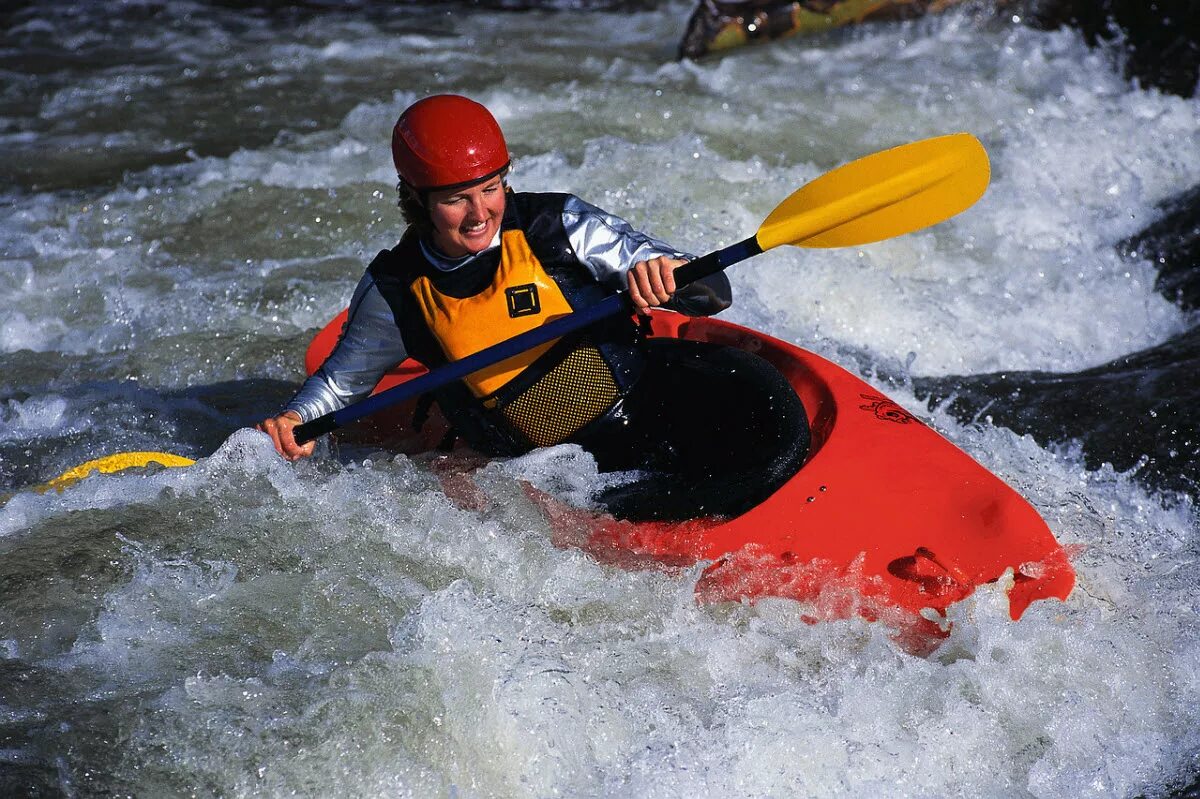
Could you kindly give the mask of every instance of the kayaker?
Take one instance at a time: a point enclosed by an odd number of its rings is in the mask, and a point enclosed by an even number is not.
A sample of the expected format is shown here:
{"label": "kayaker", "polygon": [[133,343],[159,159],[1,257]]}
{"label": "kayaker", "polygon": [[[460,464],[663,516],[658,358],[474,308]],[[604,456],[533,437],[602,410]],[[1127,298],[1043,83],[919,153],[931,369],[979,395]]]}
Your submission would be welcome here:
{"label": "kayaker", "polygon": [[[293,460],[313,453],[313,443],[297,445],[292,428],[365,397],[389,368],[410,357],[433,369],[625,289],[639,315],[660,307],[694,316],[715,314],[732,304],[729,282],[721,272],[677,290],[672,272],[692,256],[634,229],[629,223],[570,194],[514,192],[507,184],[511,158],[501,128],[486,107],[458,95],[434,95],[405,109],[393,130],[392,149],[399,180],[399,203],[407,228],[398,245],[377,255],[355,289],[340,340],[321,368],[307,380],[283,412],[259,424],[283,456]],[[808,429],[803,407],[784,378],[762,359],[738,349],[673,339],[652,339],[631,316],[609,320],[509,359],[433,393],[457,436],[483,454],[509,456],[560,443],[576,443],[594,455],[602,472],[640,470],[640,478],[597,497],[615,515],[628,518],[687,518],[711,513],[737,514],[762,500],[799,468],[808,449]]]}

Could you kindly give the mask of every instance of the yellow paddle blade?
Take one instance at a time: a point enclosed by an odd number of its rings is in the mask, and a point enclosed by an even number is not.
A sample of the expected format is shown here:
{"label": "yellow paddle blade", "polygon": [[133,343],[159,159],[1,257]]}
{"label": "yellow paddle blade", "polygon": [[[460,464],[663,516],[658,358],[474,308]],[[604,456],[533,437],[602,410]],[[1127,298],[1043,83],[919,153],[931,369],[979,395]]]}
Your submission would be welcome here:
{"label": "yellow paddle blade", "polygon": [[966,132],[922,140],[863,157],[831,171],[798,189],[771,212],[755,236],[763,251],[784,244],[807,247],[836,247],[861,245],[916,231],[951,217],[971,206],[982,196],[990,180],[989,160],[981,142]]}
{"label": "yellow paddle blade", "polygon": [[112,473],[131,468],[144,467],[151,463],[157,463],[167,467],[180,467],[194,465],[194,460],[168,453],[154,452],[127,452],[107,456],[78,465],[46,483],[32,488],[38,493],[45,493],[52,490],[60,491],[86,477],[94,471],[102,473]]}

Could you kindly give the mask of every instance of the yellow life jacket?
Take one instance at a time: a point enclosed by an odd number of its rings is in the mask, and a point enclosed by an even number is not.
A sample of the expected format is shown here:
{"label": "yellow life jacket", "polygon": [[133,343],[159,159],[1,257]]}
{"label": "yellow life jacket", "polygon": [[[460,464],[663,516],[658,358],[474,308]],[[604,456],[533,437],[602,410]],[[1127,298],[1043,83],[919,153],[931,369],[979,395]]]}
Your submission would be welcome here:
{"label": "yellow life jacket", "polygon": [[[471,297],[457,298],[438,291],[429,277],[421,274],[413,283],[411,289],[425,321],[449,361],[459,360],[567,314],[574,310],[556,281],[548,275],[520,229],[502,231],[500,262],[490,285]],[[620,393],[611,370],[596,346],[575,347],[533,384],[499,407],[509,423],[538,447],[561,443],[613,405]],[[495,407],[495,395],[557,344],[557,338],[469,375],[462,382],[488,407]]]}
{"label": "yellow life jacket", "polygon": [[[425,320],[449,361],[460,360],[484,349],[570,313],[573,309],[556,282],[549,276],[531,249],[522,230],[515,229],[502,232],[500,262],[491,284],[478,294],[462,299],[439,292],[427,276],[421,275],[412,284],[413,294]],[[507,384],[555,344],[557,339],[516,355],[468,376],[463,381],[477,398],[487,398]]]}

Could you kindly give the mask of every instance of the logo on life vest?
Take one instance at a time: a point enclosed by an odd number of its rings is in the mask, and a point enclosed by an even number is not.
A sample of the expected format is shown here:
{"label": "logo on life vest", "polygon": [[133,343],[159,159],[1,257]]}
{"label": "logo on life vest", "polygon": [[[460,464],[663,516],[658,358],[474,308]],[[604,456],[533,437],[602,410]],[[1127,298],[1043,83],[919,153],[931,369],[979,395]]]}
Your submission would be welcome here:
{"label": "logo on life vest", "polygon": [[536,283],[509,287],[505,292],[507,299],[508,311],[510,318],[532,315],[540,313],[540,304]]}

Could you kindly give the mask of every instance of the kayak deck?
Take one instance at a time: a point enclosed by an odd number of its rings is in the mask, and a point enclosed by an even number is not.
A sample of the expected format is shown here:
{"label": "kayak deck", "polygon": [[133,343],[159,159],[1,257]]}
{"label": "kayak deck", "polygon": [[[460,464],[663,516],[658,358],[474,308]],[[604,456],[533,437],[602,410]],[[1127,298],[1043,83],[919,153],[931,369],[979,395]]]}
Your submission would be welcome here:
{"label": "kayak deck", "polygon": [[[1018,619],[1034,600],[1053,597],[1065,599],[1074,586],[1074,571],[1064,551],[1033,507],[1001,480],[874,387],[818,355],[754,331],[712,318],[692,318],[664,312],[653,314],[653,334],[716,343],[757,353],[778,369],[797,392],[808,414],[812,438],[808,460],[796,475],[760,505],[733,519],[701,519],[691,522],[629,522],[542,504],[556,529],[573,526],[561,537],[604,559],[625,562],[648,559],[674,565],[713,560],[696,587],[704,601],[749,600],[775,595],[822,606],[812,618],[844,617],[856,613],[870,619],[886,619],[921,638],[945,636],[944,614],[948,606],[1013,570],[1008,594],[1011,618]],[[305,359],[310,374],[323,362],[339,336],[344,315],[332,321],[312,342]],[[422,366],[408,360],[386,375],[376,392],[425,373]],[[407,446],[433,448],[445,427],[421,433],[424,439]],[[412,415],[411,401],[389,424]],[[850,592],[829,592],[830,585],[852,588]]]}

